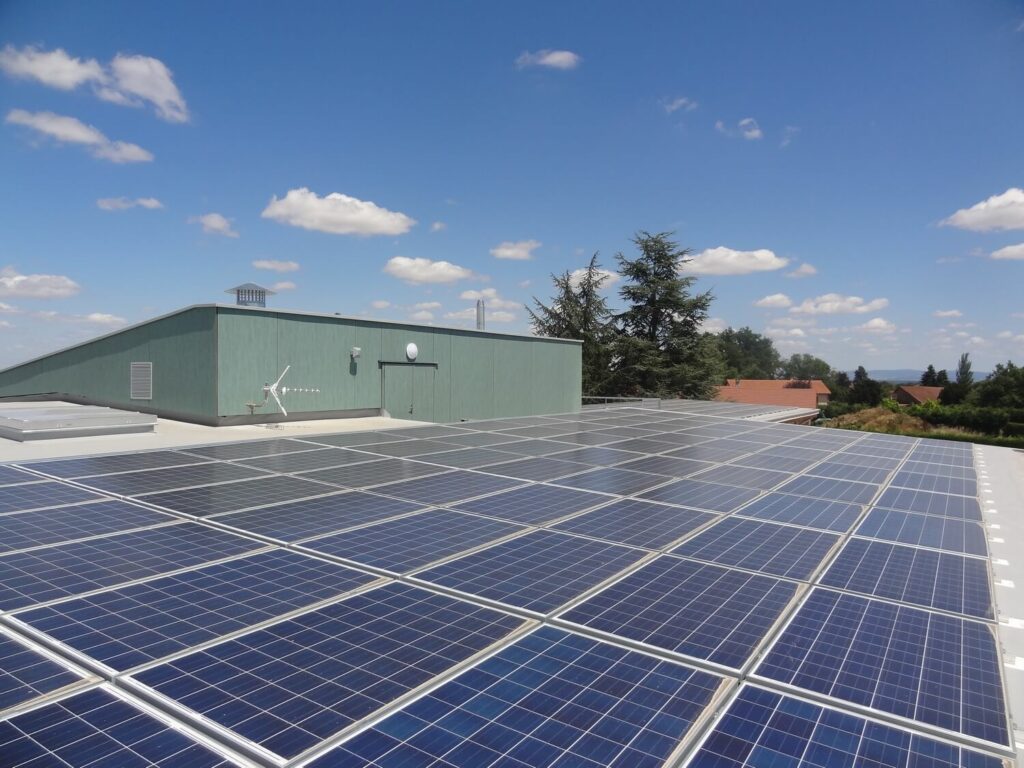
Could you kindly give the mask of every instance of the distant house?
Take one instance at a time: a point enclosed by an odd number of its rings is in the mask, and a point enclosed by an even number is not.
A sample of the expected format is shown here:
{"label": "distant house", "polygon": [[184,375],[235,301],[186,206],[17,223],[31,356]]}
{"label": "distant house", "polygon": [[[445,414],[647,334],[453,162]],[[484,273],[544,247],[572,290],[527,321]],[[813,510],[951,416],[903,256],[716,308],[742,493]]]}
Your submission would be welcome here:
{"label": "distant house", "polygon": [[939,387],[912,385],[901,385],[894,389],[892,397],[901,405],[913,405],[920,404],[931,401],[938,400],[944,387]]}
{"label": "distant house", "polygon": [[717,399],[739,403],[775,405],[797,408],[823,408],[828,405],[831,392],[821,380],[781,380],[727,379],[726,385],[718,387]]}

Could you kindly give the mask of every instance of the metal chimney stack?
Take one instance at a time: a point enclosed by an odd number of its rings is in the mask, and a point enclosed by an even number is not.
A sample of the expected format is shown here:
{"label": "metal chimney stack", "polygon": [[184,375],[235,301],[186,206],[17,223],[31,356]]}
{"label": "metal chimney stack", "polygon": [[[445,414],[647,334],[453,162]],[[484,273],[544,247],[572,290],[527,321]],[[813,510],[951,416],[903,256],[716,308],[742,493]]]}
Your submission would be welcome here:
{"label": "metal chimney stack", "polygon": [[478,299],[476,303],[476,330],[485,330],[485,305],[483,299]]}

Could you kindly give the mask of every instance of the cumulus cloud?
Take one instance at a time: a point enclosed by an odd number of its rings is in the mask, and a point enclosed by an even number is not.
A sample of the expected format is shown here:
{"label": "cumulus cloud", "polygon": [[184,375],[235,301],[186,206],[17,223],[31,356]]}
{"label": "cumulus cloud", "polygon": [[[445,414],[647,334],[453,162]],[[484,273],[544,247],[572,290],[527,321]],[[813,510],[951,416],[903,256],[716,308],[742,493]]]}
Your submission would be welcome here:
{"label": "cumulus cloud", "polygon": [[479,290],[468,290],[464,291],[460,294],[460,298],[464,300],[474,301],[483,299],[487,308],[500,309],[520,309],[523,305],[519,302],[504,299],[499,296],[498,291],[494,288],[486,288]]}
{"label": "cumulus cloud", "polygon": [[239,237],[238,232],[232,229],[231,220],[219,213],[212,212],[189,219],[190,223],[200,223],[204,233],[221,235],[226,237],[235,238]]}
{"label": "cumulus cloud", "polygon": [[763,138],[763,132],[755,119],[751,117],[747,117],[738,121],[735,129],[728,128],[722,120],[716,121],[715,126],[716,130],[724,135],[732,137],[741,137],[746,140],[758,140]]}
{"label": "cumulus cloud", "polygon": [[399,235],[408,232],[416,221],[402,213],[390,211],[370,201],[364,201],[337,192],[321,197],[306,187],[288,190],[284,198],[279,199],[275,195],[262,213],[262,217],[296,227],[333,234],[354,235]]}
{"label": "cumulus cloud", "polygon": [[699,328],[703,331],[716,334],[726,330],[729,326],[727,322],[724,319],[715,317],[708,317]]}
{"label": "cumulus cloud", "polygon": [[933,316],[940,318],[961,317],[963,313],[959,310],[955,309],[950,309],[948,310],[937,310],[933,312]]}
{"label": "cumulus cloud", "polygon": [[430,226],[430,232],[434,233],[444,231],[447,227],[446,223],[441,221],[434,221]]}
{"label": "cumulus cloud", "polygon": [[279,281],[271,285],[272,289],[279,292],[286,291],[294,290],[297,288],[297,284],[292,281]]}
{"label": "cumulus cloud", "polygon": [[7,115],[5,121],[10,124],[25,126],[61,144],[76,144],[84,146],[95,157],[117,163],[148,162],[153,160],[153,155],[138,145],[121,141],[112,141],[96,128],[81,122],[75,118],[44,111],[32,113],[22,109],[12,109]]}
{"label": "cumulus cloud", "polygon": [[806,338],[807,332],[800,328],[787,328],[772,326],[766,329],[765,333],[774,338]]}
{"label": "cumulus cloud", "polygon": [[765,308],[787,308],[792,306],[792,301],[787,295],[780,293],[776,293],[764,297],[754,302],[754,306]]}
{"label": "cumulus cloud", "polygon": [[428,322],[434,320],[434,314],[428,310],[418,310],[409,315],[410,319],[420,322]]}
{"label": "cumulus cloud", "polygon": [[371,306],[375,309],[381,310],[389,308],[391,306],[391,302],[387,300],[375,300],[371,302]]}
{"label": "cumulus cloud", "polygon": [[533,251],[540,247],[542,243],[536,240],[531,240],[513,241],[504,241],[490,250],[490,254],[495,258],[509,260],[529,260],[533,258]]}
{"label": "cumulus cloud", "polygon": [[789,312],[801,314],[860,314],[872,312],[883,309],[890,304],[887,298],[879,298],[866,302],[863,298],[855,296],[847,296],[835,293],[829,293],[810,299],[806,299],[800,304],[791,308]]}
{"label": "cumulus cloud", "polygon": [[682,270],[705,275],[740,275],[781,269],[789,263],[789,259],[778,257],[772,250],[762,249],[750,251],[742,251],[720,246],[715,248],[707,249],[693,257],[690,261],[683,265]]}
{"label": "cumulus cloud", "polygon": [[285,260],[259,259],[251,262],[252,266],[257,269],[273,271],[281,273],[297,272],[300,268],[299,262]]}
{"label": "cumulus cloud", "polygon": [[696,110],[699,106],[697,102],[687,97],[675,97],[677,98],[663,100],[661,104],[666,113],[671,114],[677,111],[682,110],[688,112]]}
{"label": "cumulus cloud", "polygon": [[130,199],[122,196],[117,198],[101,198],[96,201],[97,207],[102,210],[111,211],[117,211],[140,207],[152,210],[161,209],[165,207],[157,198],[140,198]]}
{"label": "cumulus cloud", "polygon": [[[505,310],[491,310],[489,307],[485,309],[485,322],[491,322],[506,323],[515,321],[516,317],[513,313]],[[474,306],[461,310],[445,313],[445,319],[463,321],[474,321],[476,317],[476,312]]]}
{"label": "cumulus cloud", "polygon": [[[606,289],[610,287],[620,280],[621,276],[617,273],[603,268],[598,268],[597,272],[601,276],[605,278],[602,284],[602,289]],[[570,285],[574,288],[578,288],[582,280],[587,272],[587,268],[579,268],[570,272]]]}
{"label": "cumulus cloud", "polygon": [[107,313],[100,313],[96,312],[79,317],[82,322],[95,325],[114,327],[125,325],[127,321],[125,318],[115,315]]}
{"label": "cumulus cloud", "polygon": [[541,67],[562,70],[570,70],[576,68],[582,61],[582,57],[575,53],[567,50],[542,49],[534,52],[525,51],[516,58],[515,65],[520,69],[535,67]]}
{"label": "cumulus cloud", "polygon": [[1004,247],[995,251],[991,254],[991,258],[999,260],[1024,260],[1024,243],[1020,244],[1014,245]]}
{"label": "cumulus cloud", "polygon": [[787,272],[787,277],[794,278],[800,278],[813,276],[817,274],[817,269],[812,265],[806,262],[801,264],[798,268],[788,273]]}
{"label": "cumulus cloud", "polygon": [[450,283],[469,278],[473,276],[472,271],[447,261],[436,261],[421,257],[414,258],[402,256],[395,256],[388,261],[384,268],[384,272],[409,283],[416,284],[437,284]]}
{"label": "cumulus cloud", "polygon": [[413,310],[433,310],[440,309],[442,305],[440,302],[434,301],[428,301],[426,302],[419,302],[413,305]]}
{"label": "cumulus cloud", "polygon": [[968,208],[959,210],[941,222],[942,225],[981,232],[990,231],[1024,229],[1024,188],[1010,188],[1006,192],[991,197]]}
{"label": "cumulus cloud", "polygon": [[12,267],[5,267],[0,272],[0,296],[7,297],[46,298],[65,298],[75,295],[80,291],[80,287],[76,282],[65,276],[59,275],[37,274],[20,274]]}
{"label": "cumulus cloud", "polygon": [[19,50],[8,44],[0,53],[0,69],[13,78],[36,80],[44,85],[62,90],[72,90],[85,83],[103,80],[103,67],[94,59],[83,60],[72,56],[60,48],[48,52],[39,50],[36,46],[26,46]]}
{"label": "cumulus cloud", "polygon": [[880,334],[890,334],[896,332],[896,325],[880,317],[876,317],[857,327],[858,330]]}

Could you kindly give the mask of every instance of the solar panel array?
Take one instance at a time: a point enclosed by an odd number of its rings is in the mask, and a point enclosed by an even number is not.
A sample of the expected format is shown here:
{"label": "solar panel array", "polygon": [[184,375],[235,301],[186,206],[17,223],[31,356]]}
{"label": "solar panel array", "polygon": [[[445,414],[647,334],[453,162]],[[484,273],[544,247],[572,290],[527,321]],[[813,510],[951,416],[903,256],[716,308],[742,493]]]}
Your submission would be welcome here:
{"label": "solar panel array", "polygon": [[770,407],[679,401],[658,407],[589,408],[570,414],[256,441],[0,466],[0,765],[524,766],[985,766],[1004,765],[1013,753],[978,479],[971,445],[776,424]]}

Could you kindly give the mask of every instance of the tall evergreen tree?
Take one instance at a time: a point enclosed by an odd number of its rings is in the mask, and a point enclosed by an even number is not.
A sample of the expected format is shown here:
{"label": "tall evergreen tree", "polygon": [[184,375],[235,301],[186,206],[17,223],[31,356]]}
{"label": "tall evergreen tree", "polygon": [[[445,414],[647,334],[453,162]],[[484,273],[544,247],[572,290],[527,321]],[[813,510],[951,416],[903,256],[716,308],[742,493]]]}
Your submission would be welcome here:
{"label": "tall evergreen tree", "polygon": [[930,386],[932,387],[939,386],[938,381],[938,375],[933,365],[929,364],[926,370],[922,375],[920,379],[920,386]]}
{"label": "tall evergreen tree", "polygon": [[974,378],[969,353],[963,353],[959,359],[954,382],[947,383],[940,394],[940,402],[945,405],[953,405],[961,403],[966,399],[971,390]]}
{"label": "tall evergreen tree", "polygon": [[937,372],[936,378],[936,382],[935,386],[946,386],[949,382],[948,373],[946,369],[942,369]]}
{"label": "tall evergreen tree", "polygon": [[964,386],[968,388],[972,385],[974,379],[971,362],[969,358],[969,354],[965,352],[960,356],[956,372],[956,383]]}
{"label": "tall evergreen tree", "polygon": [[857,403],[874,406],[878,405],[882,399],[882,387],[881,382],[871,379],[863,366],[859,366],[855,372],[848,400],[852,403]]}

